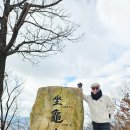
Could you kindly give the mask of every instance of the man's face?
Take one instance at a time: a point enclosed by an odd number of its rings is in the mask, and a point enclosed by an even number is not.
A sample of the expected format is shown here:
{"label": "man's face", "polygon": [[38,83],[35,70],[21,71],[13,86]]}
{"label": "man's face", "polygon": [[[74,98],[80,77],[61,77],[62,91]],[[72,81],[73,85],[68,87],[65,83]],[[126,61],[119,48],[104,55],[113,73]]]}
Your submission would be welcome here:
{"label": "man's face", "polygon": [[94,94],[95,94],[100,90],[99,86],[95,86],[91,88],[91,92]]}

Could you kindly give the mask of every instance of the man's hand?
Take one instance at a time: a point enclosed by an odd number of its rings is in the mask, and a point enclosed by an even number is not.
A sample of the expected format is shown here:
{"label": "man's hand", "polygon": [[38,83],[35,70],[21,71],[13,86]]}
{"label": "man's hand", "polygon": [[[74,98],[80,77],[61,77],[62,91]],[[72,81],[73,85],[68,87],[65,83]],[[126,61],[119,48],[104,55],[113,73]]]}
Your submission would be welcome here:
{"label": "man's hand", "polygon": [[81,82],[77,84],[78,88],[82,88],[82,84],[83,85]]}
{"label": "man's hand", "polygon": [[77,94],[78,94],[79,97],[83,100],[84,99],[83,94],[82,85],[83,85],[80,81],[77,85],[79,89],[80,87],[80,89]]}

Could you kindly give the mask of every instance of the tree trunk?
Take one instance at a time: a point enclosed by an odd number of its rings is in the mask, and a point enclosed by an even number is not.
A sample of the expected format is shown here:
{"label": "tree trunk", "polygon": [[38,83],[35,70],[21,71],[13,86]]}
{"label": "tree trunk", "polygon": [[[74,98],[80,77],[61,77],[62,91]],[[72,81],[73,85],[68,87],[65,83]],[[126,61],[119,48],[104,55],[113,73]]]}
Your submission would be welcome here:
{"label": "tree trunk", "polygon": [[[5,68],[6,56],[0,55],[0,105],[2,105],[2,99],[3,89],[3,85],[5,70]],[[1,110],[1,123],[0,121],[1,125],[1,130],[4,130],[5,126],[3,118],[3,110]],[[1,109],[2,109],[2,108],[1,107]]]}
{"label": "tree trunk", "polygon": [[5,67],[6,60],[6,56],[1,55],[3,56],[1,56],[0,54],[0,101],[2,96],[3,90],[3,83],[4,79]]}
{"label": "tree trunk", "polygon": [[2,17],[0,17],[0,102],[1,100],[1,99],[3,91],[3,84],[5,69],[6,56],[7,58],[6,53],[4,50],[4,49],[6,46],[6,42],[7,30],[7,26],[8,16],[9,14],[6,7],[5,6],[4,12]]}
{"label": "tree trunk", "polygon": [[[3,82],[4,83],[4,77],[5,77],[5,64],[6,64],[6,55],[5,54],[2,54],[2,53],[0,54],[0,105],[2,105],[2,94],[3,94],[3,88],[4,88]],[[0,123],[2,123],[0,125],[1,126],[1,129],[0,130],[4,130],[5,128],[4,120],[3,120],[3,110],[2,110],[2,106],[0,112],[2,114],[0,115],[1,117]],[[2,45],[2,42],[0,41],[0,45]],[[0,39],[1,40],[1,39]]]}
{"label": "tree trunk", "polygon": [[5,127],[2,123],[1,125],[1,129],[0,130],[6,130],[4,129]]}

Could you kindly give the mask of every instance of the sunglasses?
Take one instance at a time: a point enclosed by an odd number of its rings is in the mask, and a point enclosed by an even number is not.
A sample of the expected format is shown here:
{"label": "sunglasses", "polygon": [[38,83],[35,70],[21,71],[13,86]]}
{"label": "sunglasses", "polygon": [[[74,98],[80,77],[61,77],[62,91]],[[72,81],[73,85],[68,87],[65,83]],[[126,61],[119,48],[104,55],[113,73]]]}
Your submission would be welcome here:
{"label": "sunglasses", "polygon": [[92,90],[98,90],[100,88],[98,87],[92,87]]}

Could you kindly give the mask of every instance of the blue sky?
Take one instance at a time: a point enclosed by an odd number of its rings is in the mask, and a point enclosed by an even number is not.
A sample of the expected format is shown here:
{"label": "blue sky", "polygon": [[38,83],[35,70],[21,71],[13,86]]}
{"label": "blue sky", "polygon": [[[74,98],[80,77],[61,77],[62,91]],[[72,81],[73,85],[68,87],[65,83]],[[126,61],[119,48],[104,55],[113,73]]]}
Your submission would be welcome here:
{"label": "blue sky", "polygon": [[76,79],[76,77],[72,76],[66,76],[68,77],[64,78],[65,82],[64,81],[63,86],[68,86],[69,83],[75,81]]}
{"label": "blue sky", "polygon": [[77,31],[77,34],[85,33],[85,38],[77,43],[69,43],[64,50],[63,53],[59,53],[55,55],[41,61],[38,66],[32,66],[31,63],[24,62],[17,56],[12,56],[8,58],[7,63],[8,64],[7,69],[12,70],[26,79],[25,86],[24,90],[21,96],[22,105],[24,110],[23,116],[29,114],[30,110],[35,99],[36,93],[39,87],[60,85],[61,86],[72,87],[76,87],[78,82],[83,82],[83,89],[85,94],[90,94],[90,87],[91,83],[95,82],[99,82],[104,93],[113,96],[118,86],[125,82],[130,82],[130,59],[129,61],[130,53],[130,17],[130,0],[69,0],[65,0],[63,3],[64,8],[68,10],[71,14],[71,19],[81,26]]}

